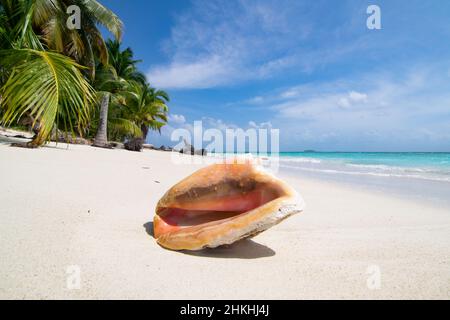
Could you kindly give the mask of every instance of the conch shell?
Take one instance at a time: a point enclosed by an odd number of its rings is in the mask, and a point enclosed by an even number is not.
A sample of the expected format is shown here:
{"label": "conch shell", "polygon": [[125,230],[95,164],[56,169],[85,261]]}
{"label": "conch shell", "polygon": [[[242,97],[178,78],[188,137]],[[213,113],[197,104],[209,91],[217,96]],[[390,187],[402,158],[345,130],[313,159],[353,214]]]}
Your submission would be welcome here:
{"label": "conch shell", "polygon": [[303,210],[303,201],[295,191],[282,181],[276,178],[251,161],[240,163],[236,161],[232,163],[214,164],[199,170],[172,187],[158,202],[154,219],[154,236],[160,245],[171,250],[199,250],[207,247],[212,248],[233,243],[241,239],[251,237],[277,224],[286,218]]}

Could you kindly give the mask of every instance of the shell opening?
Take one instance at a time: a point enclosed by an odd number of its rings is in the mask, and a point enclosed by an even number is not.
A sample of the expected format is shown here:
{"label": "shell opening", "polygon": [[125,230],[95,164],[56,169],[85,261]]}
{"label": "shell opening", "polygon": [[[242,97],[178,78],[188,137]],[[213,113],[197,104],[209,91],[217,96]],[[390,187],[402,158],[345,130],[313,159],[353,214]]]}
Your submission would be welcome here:
{"label": "shell opening", "polygon": [[162,234],[178,230],[182,228],[201,225],[222,223],[240,215],[244,215],[255,209],[280,197],[283,196],[283,191],[274,183],[256,183],[253,181],[241,182],[230,181],[219,186],[215,186],[211,187],[206,190],[196,190],[180,195],[178,199],[169,207],[160,207],[157,213],[161,220],[155,233]]}

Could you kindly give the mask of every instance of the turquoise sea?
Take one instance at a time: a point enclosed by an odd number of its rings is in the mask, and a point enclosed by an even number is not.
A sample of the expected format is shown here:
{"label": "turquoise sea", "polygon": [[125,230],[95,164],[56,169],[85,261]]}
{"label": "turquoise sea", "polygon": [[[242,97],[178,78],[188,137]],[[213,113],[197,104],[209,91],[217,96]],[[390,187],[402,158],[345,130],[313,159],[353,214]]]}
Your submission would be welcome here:
{"label": "turquoise sea", "polygon": [[383,191],[408,197],[432,201],[437,205],[450,205],[450,153],[397,152],[399,153],[385,152],[285,152],[280,154],[279,160],[280,172],[291,175],[308,176],[333,181],[337,181],[370,188],[379,191]]}
{"label": "turquoise sea", "polygon": [[418,152],[410,153],[389,153],[383,152],[377,153],[355,152],[285,152],[280,154],[280,160],[281,166],[307,171],[313,171],[333,174],[366,175],[393,177],[401,177],[450,182],[450,153],[422,153]]}

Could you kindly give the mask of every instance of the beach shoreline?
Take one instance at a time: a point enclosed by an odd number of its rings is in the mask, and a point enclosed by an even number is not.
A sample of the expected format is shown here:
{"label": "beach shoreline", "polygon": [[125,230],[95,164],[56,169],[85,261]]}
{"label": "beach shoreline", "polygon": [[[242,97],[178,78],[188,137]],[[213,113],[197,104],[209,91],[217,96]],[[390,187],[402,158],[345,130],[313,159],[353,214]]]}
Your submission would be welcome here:
{"label": "beach shoreline", "polygon": [[[0,172],[2,179],[0,194],[1,245],[0,280],[0,298],[7,299],[237,299],[384,299],[450,299],[450,215],[447,209],[419,200],[408,200],[382,193],[374,193],[351,186],[309,177],[282,173],[281,177],[300,192],[306,203],[305,212],[291,218],[250,240],[243,241],[230,247],[193,253],[172,252],[159,247],[151,236],[153,211],[159,198],[175,183],[202,166],[201,164],[176,165],[171,162],[171,153],[146,150],[140,153],[95,148],[88,146],[57,144],[34,150],[15,148],[0,144]],[[68,288],[73,265],[80,270],[80,288]]]}

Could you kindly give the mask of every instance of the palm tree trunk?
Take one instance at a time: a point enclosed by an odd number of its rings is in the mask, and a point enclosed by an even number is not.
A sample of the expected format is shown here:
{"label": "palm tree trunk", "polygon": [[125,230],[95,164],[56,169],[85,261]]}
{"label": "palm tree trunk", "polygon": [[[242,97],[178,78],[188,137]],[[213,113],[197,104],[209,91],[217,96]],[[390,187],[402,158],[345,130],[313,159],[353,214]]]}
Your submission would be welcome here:
{"label": "palm tree trunk", "polygon": [[108,147],[107,131],[108,109],[109,107],[110,93],[105,93],[103,96],[101,101],[99,126],[93,145],[97,147]]}
{"label": "palm tree trunk", "polygon": [[46,141],[45,137],[44,137],[40,122],[38,119],[36,121],[31,115],[27,116],[30,118],[29,123],[31,130],[34,134],[32,140],[26,143],[13,143],[10,145],[14,147],[31,148],[37,148],[43,145]]}
{"label": "palm tree trunk", "polygon": [[145,144],[145,140],[146,141],[149,129],[147,125],[143,124],[141,125],[142,137],[143,139]]}
{"label": "palm tree trunk", "polygon": [[41,146],[45,143],[45,140],[42,135],[42,134],[41,130],[39,133],[35,134],[35,135],[32,140],[25,145],[29,148],[37,148]]}

